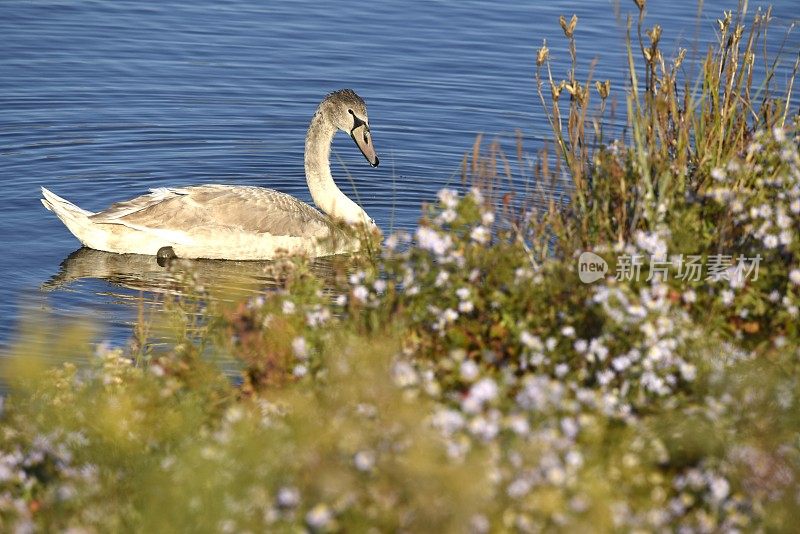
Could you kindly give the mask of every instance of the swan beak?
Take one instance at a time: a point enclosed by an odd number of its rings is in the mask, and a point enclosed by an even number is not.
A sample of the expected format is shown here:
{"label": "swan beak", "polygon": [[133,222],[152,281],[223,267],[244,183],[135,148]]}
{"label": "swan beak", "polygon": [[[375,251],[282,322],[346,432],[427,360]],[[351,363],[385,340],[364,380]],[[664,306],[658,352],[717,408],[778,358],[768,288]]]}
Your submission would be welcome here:
{"label": "swan beak", "polygon": [[351,130],[350,135],[360,150],[371,166],[376,167],[379,165],[379,159],[376,154],[368,126],[362,124]]}

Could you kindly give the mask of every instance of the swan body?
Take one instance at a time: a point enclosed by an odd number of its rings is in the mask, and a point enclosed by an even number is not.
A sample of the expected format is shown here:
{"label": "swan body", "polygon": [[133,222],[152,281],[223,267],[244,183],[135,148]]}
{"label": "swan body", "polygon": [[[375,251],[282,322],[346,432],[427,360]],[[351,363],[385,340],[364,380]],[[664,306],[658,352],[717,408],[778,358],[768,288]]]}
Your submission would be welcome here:
{"label": "swan body", "polygon": [[314,257],[357,251],[360,243],[359,232],[380,232],[366,212],[339,190],[331,176],[329,160],[331,143],[338,129],[348,132],[370,164],[376,167],[379,162],[371,140],[365,104],[352,90],[341,90],[329,94],[318,107],[311,121],[305,142],[305,175],[314,203],[322,212],[290,195],[263,187],[213,184],[184,187],[167,187],[151,189],[149,194],[114,204],[105,210],[95,213],[84,210],[44,188],[41,201],[47,209],[53,211],[82,244],[90,248],[110,252],[155,255],[164,247],[171,247],[177,257],[244,260],[266,260],[285,255],[303,255]]}

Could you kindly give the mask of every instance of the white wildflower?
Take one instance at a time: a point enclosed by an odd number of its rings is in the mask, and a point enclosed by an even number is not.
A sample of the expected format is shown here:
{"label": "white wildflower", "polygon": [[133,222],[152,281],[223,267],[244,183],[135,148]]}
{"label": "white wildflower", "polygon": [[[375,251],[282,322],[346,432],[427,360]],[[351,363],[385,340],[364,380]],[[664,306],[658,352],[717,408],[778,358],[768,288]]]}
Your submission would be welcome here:
{"label": "white wildflower", "polygon": [[445,322],[450,323],[454,322],[458,318],[459,314],[451,308],[446,308],[442,313],[441,317]]}
{"label": "white wildflower", "polygon": [[467,395],[462,402],[462,409],[468,413],[475,413],[479,411],[485,403],[494,399],[498,393],[498,387],[492,378],[484,378],[472,385]]}
{"label": "white wildflower", "polygon": [[485,441],[489,441],[495,438],[499,432],[500,429],[497,420],[496,412],[493,417],[487,417],[480,415],[473,417],[469,424],[469,431],[475,436],[480,438]]}
{"label": "white wildflower", "polygon": [[386,281],[382,279],[379,279],[374,282],[373,286],[376,292],[380,294],[384,292],[387,286]]}
{"label": "white wildflower", "polygon": [[469,288],[463,287],[456,290],[456,294],[460,300],[465,300],[470,297],[470,292]]}
{"label": "white wildflower", "polygon": [[507,422],[507,427],[517,434],[522,436],[527,435],[530,431],[530,425],[526,417],[522,415],[517,414],[508,417]]}
{"label": "white wildflower", "polygon": [[447,208],[451,209],[456,207],[458,203],[458,194],[455,190],[443,188],[437,194],[439,201]]}
{"label": "white wildflower", "polygon": [[353,460],[355,465],[356,469],[360,471],[365,472],[371,471],[375,464],[376,456],[374,452],[369,450],[364,450],[356,453]]}
{"label": "white wildflower", "polygon": [[721,181],[725,180],[726,176],[727,176],[725,170],[721,168],[717,167],[716,167],[710,172],[711,176],[714,180]]}
{"label": "white wildflower", "polygon": [[495,219],[494,213],[491,211],[487,211],[482,214],[481,219],[483,225],[487,226],[491,226]]}
{"label": "white wildflower", "polygon": [[470,449],[470,441],[465,436],[459,439],[451,440],[446,441],[446,451],[448,458],[455,460],[463,460],[466,454]]}
{"label": "white wildflower", "polygon": [[469,525],[470,531],[473,534],[488,534],[491,530],[491,525],[488,519],[484,515],[480,514],[476,514],[471,517]]}
{"label": "white wildflower", "polygon": [[457,213],[452,209],[446,209],[438,215],[438,219],[440,223],[451,223],[457,218]]}
{"label": "white wildflower", "polygon": [[714,502],[718,503],[724,500],[729,494],[730,486],[728,482],[725,478],[719,477],[715,477],[711,482],[709,486],[711,491],[711,496]]}
{"label": "white wildflower", "polygon": [[289,315],[294,313],[296,309],[294,302],[287,300],[285,300],[282,304],[282,310],[283,314]]}
{"label": "white wildflower", "polygon": [[609,353],[609,349],[604,345],[600,339],[596,338],[592,339],[589,345],[589,352],[595,356],[598,361],[605,361]]}
{"label": "white wildflower", "polygon": [[770,249],[777,247],[779,243],[778,239],[775,235],[769,234],[768,235],[764,237],[763,242],[766,247]]}
{"label": "white wildflower", "polygon": [[416,232],[416,237],[419,247],[425,250],[429,250],[435,254],[441,256],[445,254],[452,245],[452,238],[448,235],[441,236],[436,230],[424,226],[420,226]]}
{"label": "white wildflower", "polygon": [[358,285],[353,288],[353,298],[361,302],[366,302],[367,298],[368,298],[369,292],[366,287],[362,285]]}
{"label": "white wildflower", "polygon": [[478,187],[472,187],[470,191],[470,193],[474,200],[478,205],[483,204],[484,200],[484,199],[483,195]]}
{"label": "white wildflower", "polygon": [[320,326],[327,322],[330,318],[331,314],[329,309],[318,306],[313,310],[307,312],[306,317],[306,321],[309,326],[313,328],[314,327]]}
{"label": "white wildflower", "polygon": [[293,508],[300,504],[300,493],[297,488],[284,486],[279,489],[277,496],[277,504],[282,508]]}
{"label": "white wildflower", "polygon": [[333,515],[331,510],[326,504],[317,504],[306,514],[305,519],[308,526],[313,529],[318,530],[324,529],[333,519]]}
{"label": "white wildflower", "polygon": [[565,436],[573,440],[577,435],[579,431],[579,427],[577,423],[574,418],[568,417],[564,417],[560,422],[561,429]]}
{"label": "white wildflower", "polygon": [[648,233],[640,230],[635,233],[634,238],[637,246],[650,254],[653,258],[653,259],[661,261],[666,259],[667,253],[667,245],[664,239],[657,233]]}
{"label": "white wildflower", "polygon": [[570,450],[565,456],[566,464],[572,467],[579,467],[583,465],[583,456],[579,451],[575,450]]}
{"label": "white wildflower", "polygon": [[527,331],[522,331],[520,334],[520,342],[528,348],[535,351],[542,351],[544,347],[541,340],[538,336],[533,335]]}
{"label": "white wildflower", "polygon": [[681,375],[685,381],[692,381],[695,379],[697,370],[694,365],[682,362],[679,367]]}
{"label": "white wildflower", "polygon": [[498,389],[497,385],[493,379],[487,377],[474,384],[470,390],[469,395],[479,399],[484,402],[492,400],[498,395]]}
{"label": "white wildflower", "polygon": [[394,251],[398,245],[399,240],[396,234],[389,235],[384,241],[384,247],[389,251]]}
{"label": "white wildflower", "polygon": [[518,499],[524,496],[530,492],[532,486],[530,482],[523,478],[518,478],[511,483],[507,488],[506,492],[508,496],[514,499]]}
{"label": "white wildflower", "polygon": [[735,295],[733,291],[726,289],[721,291],[720,295],[723,305],[727,307],[731,305],[734,301]]}
{"label": "white wildflower", "polygon": [[647,309],[640,304],[630,304],[626,310],[631,317],[635,317],[639,319],[644,319],[647,315]]}
{"label": "white wildflower", "polygon": [[563,484],[566,479],[566,474],[564,470],[559,466],[554,466],[547,470],[546,475],[549,482],[557,486]]}
{"label": "white wildflower", "polygon": [[480,244],[484,245],[488,243],[491,236],[489,231],[486,227],[478,225],[473,229],[470,235],[471,239],[476,242]]}
{"label": "white wildflower", "polygon": [[474,361],[470,360],[464,360],[460,366],[460,375],[462,380],[470,382],[474,381],[479,375],[479,367]]}
{"label": "white wildflower", "polygon": [[623,355],[613,359],[611,362],[612,367],[617,371],[621,372],[628,368],[632,364],[630,359],[627,355]]}
{"label": "white wildflower", "polygon": [[609,384],[613,380],[614,376],[614,372],[607,369],[597,373],[596,376],[597,380],[600,385],[605,386]]}
{"label": "white wildflower", "polygon": [[307,343],[304,337],[298,336],[293,339],[292,344],[292,349],[296,358],[303,360],[308,358],[308,348]]}
{"label": "white wildflower", "polygon": [[786,214],[784,210],[780,209],[776,218],[776,223],[779,228],[784,229],[789,228],[792,224],[792,218]]}
{"label": "white wildflower", "polygon": [[465,314],[471,313],[474,309],[474,304],[470,301],[461,301],[458,306],[458,311]]}
{"label": "white wildflower", "polygon": [[419,381],[419,378],[414,368],[407,362],[400,360],[402,361],[397,361],[393,367],[392,372],[393,378],[396,384],[401,387],[407,387],[416,385]]}
{"label": "white wildflower", "polygon": [[796,285],[800,286],[800,269],[797,269],[797,268],[792,270],[789,274],[789,280],[795,285]]}
{"label": "white wildflower", "polygon": [[460,411],[452,409],[440,409],[433,415],[431,423],[434,427],[439,429],[448,437],[464,427],[465,423],[464,417]]}

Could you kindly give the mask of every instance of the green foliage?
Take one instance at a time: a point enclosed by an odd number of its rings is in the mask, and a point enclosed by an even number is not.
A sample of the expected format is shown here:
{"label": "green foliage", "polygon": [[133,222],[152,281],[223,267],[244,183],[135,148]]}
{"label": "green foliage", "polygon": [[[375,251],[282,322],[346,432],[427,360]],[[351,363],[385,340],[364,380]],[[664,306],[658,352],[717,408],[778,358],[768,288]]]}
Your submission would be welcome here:
{"label": "green foliage", "polygon": [[[436,205],[426,207],[416,233],[388,236],[381,254],[349,258],[349,270],[318,280],[301,260],[278,263],[283,288],[226,308],[203,293],[175,302],[170,320],[176,341],[168,349],[149,347],[143,333],[132,352],[101,346],[85,365],[70,364],[85,352],[93,333],[79,326],[61,329],[60,343],[42,343],[43,329],[31,328],[3,365],[10,388],[0,419],[0,530],[168,531],[434,531],[789,530],[797,522],[800,428],[798,375],[800,284],[800,164],[797,126],[788,125],[789,96],[753,87],[753,53],[770,15],[758,13],[747,31],[742,16],[725,15],[719,23],[720,46],[708,52],[699,79],[678,82],[683,51],[668,68],[659,48],[660,28],[643,29],[643,0],[636,34],[644,64],[640,72],[629,44],[631,91],[625,96],[630,139],[605,143],[602,123],[607,100],[615,97],[609,82],[595,84],[601,100],[597,118],[589,121],[591,80],[576,80],[578,20],[561,20],[572,60],[567,80],[555,83],[546,46],[536,56],[540,94],[554,130],[555,160],[540,152],[535,168],[518,170],[546,186],[561,171],[568,172],[574,186],[565,200],[538,190],[498,197],[503,173],[511,177],[511,166],[496,144],[484,154],[478,141],[464,176],[477,185],[465,195],[442,189]],[[730,259],[716,275],[681,280],[685,257],[699,256],[705,263],[722,254]],[[610,273],[593,283],[581,282],[578,259],[588,249],[608,261]],[[232,382],[215,362],[234,356],[240,364],[241,383]],[[635,255],[646,259],[640,277],[613,276]],[[760,257],[758,277],[736,270],[738,259]],[[663,263],[662,275],[646,276],[651,258]],[[549,103],[542,90],[545,78],[551,87]]]}

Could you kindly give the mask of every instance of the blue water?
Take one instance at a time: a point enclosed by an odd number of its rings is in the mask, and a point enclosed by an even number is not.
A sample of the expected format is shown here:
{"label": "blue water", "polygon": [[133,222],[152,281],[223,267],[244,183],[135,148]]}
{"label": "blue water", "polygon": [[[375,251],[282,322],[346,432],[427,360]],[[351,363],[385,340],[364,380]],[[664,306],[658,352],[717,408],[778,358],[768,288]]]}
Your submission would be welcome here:
{"label": "blue water", "polygon": [[[42,185],[92,211],[160,186],[215,182],[269,186],[310,201],[303,175],[303,143],[307,123],[321,97],[331,90],[350,86],[365,98],[382,167],[370,169],[345,135],[335,141],[335,152],[352,175],[363,206],[384,230],[414,227],[421,203],[432,200],[440,187],[459,183],[459,163],[479,132],[505,140],[512,151],[514,130],[521,129],[529,152],[534,153],[547,137],[548,128],[532,82],[536,51],[545,38],[551,48],[558,78],[565,76],[568,58],[557,16],[578,13],[578,49],[584,65],[597,57],[596,78],[611,78],[614,96],[624,103],[624,17],[636,9],[632,2],[510,0],[503,2],[408,0],[402,2],[206,0],[175,2],[4,0],[0,9],[0,345],[11,339],[23,316],[43,309],[53,322],[68,317],[89,317],[101,327],[103,336],[120,343],[129,338],[140,292],[147,301],[160,292],[181,290],[155,263],[81,252],[59,267],[79,245],[56,218],[40,206],[38,188]],[[680,45],[703,51],[723,9],[736,9],[736,2],[706,1],[699,12],[696,2],[677,0],[670,2],[649,2],[648,23],[662,23],[668,52]],[[777,48],[785,31],[798,17],[797,0],[777,0],[770,49]],[[234,269],[256,285],[268,282],[262,268],[204,263],[199,268],[213,274]],[[774,83],[782,88],[800,45],[796,30],[786,42],[787,53]],[[344,191],[352,188],[334,157],[334,170]]]}

